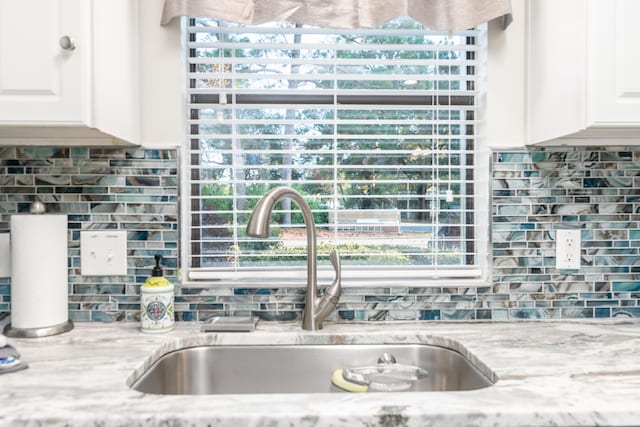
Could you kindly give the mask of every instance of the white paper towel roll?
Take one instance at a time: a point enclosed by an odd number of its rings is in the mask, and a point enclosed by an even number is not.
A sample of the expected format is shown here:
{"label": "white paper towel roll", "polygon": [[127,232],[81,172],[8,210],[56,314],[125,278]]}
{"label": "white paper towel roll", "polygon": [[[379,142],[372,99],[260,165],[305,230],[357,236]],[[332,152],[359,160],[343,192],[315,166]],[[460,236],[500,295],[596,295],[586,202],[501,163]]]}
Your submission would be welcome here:
{"label": "white paper towel roll", "polygon": [[68,286],[67,215],[47,215],[12,215],[10,228],[11,232],[11,321],[12,327],[22,329],[51,327],[68,321]]}

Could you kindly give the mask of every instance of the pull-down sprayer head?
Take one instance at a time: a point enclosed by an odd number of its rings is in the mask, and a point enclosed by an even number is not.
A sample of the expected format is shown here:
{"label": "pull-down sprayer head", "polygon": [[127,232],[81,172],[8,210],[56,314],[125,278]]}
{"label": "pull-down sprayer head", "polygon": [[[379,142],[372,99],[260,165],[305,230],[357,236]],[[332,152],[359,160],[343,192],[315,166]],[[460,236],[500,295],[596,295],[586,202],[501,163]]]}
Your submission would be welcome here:
{"label": "pull-down sprayer head", "polygon": [[278,199],[270,196],[274,193],[270,192],[261,199],[255,207],[252,212],[246,227],[246,234],[251,237],[261,238],[265,238],[269,236],[270,224],[270,218],[274,205],[277,203]]}

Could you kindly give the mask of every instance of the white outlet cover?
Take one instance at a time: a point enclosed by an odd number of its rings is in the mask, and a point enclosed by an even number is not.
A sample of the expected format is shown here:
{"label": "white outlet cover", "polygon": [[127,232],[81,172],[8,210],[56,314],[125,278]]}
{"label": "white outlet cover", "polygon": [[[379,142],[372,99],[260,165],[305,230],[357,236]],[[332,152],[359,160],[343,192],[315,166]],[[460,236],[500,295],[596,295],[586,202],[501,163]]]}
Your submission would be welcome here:
{"label": "white outlet cover", "polygon": [[127,232],[123,230],[89,230],[80,232],[81,276],[125,276],[127,273]]}
{"label": "white outlet cover", "polygon": [[581,266],[581,231],[578,229],[560,229],[556,231],[556,269],[579,269]]}
{"label": "white outlet cover", "polygon": [[0,233],[0,277],[11,277],[11,260],[10,237],[10,233]]}

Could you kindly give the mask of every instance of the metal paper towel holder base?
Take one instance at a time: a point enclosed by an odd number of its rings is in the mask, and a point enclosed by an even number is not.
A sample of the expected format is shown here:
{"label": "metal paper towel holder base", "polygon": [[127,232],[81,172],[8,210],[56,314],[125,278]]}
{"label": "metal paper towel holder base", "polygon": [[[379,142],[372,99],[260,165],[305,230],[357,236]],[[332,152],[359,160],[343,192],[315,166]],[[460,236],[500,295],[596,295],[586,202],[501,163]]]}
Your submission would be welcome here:
{"label": "metal paper towel holder base", "polygon": [[10,323],[4,328],[4,335],[13,338],[36,338],[60,334],[71,330],[74,326],[72,321],[70,320],[54,326],[37,328],[13,328]]}

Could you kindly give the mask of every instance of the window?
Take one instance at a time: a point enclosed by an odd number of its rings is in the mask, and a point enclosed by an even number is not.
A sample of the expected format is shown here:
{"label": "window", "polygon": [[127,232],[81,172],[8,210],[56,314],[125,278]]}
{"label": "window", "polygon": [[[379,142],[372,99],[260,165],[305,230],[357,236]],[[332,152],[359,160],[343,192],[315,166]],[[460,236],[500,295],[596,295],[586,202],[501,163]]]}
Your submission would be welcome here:
{"label": "window", "polygon": [[187,50],[189,131],[184,167],[188,172],[183,194],[183,266],[188,284],[200,281],[239,284],[257,277],[261,281],[278,278],[278,284],[304,284],[306,253],[303,223],[298,207],[283,200],[273,213],[272,235],[264,240],[246,237],[244,230],[252,208],[269,189],[286,184],[301,193],[312,208],[318,232],[319,276],[331,274],[328,258],[330,249],[337,246],[341,255],[344,285],[373,284],[407,281],[416,285],[437,278],[481,278],[487,243],[477,236],[488,235],[483,216],[488,202],[477,140],[480,111],[479,82],[483,33],[477,29],[455,34],[432,32],[408,18],[395,20],[375,30],[328,30],[281,23],[249,27],[209,19],[191,18],[185,28]]}

